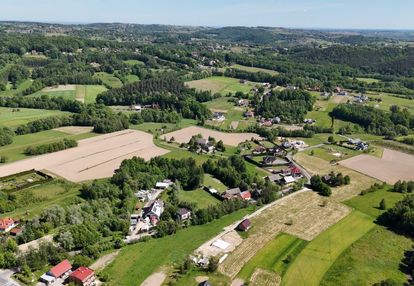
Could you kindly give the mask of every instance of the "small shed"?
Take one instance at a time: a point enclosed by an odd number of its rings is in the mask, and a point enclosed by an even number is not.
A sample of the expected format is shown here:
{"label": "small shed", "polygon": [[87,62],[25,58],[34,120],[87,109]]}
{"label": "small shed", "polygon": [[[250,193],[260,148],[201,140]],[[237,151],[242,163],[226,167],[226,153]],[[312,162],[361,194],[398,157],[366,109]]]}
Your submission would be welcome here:
{"label": "small shed", "polygon": [[248,231],[251,227],[251,221],[248,219],[243,220],[238,226],[237,229],[240,231]]}

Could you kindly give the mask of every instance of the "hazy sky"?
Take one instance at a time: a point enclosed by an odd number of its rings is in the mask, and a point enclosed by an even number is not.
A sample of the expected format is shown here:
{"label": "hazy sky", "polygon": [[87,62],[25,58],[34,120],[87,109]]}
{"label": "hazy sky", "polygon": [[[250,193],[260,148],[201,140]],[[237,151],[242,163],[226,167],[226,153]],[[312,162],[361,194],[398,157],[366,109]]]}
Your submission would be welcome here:
{"label": "hazy sky", "polygon": [[64,0],[0,0],[0,20],[15,20],[80,23],[103,22],[120,22],[150,24],[165,24],[219,26],[232,26],[236,25],[251,26],[301,27],[322,28],[407,29],[414,29],[414,0]]}

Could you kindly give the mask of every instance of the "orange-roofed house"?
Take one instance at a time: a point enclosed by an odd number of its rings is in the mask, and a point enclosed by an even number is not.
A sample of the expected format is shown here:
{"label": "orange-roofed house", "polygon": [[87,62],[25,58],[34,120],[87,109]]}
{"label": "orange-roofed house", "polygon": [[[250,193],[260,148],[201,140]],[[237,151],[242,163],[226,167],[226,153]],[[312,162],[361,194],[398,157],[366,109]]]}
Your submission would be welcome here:
{"label": "orange-roofed house", "polygon": [[90,286],[95,285],[96,277],[96,276],[93,270],[87,267],[81,266],[70,274],[69,278],[71,282],[75,283],[76,285],[83,286]]}
{"label": "orange-roofed house", "polygon": [[49,271],[47,274],[57,279],[58,278],[65,276],[66,276],[71,273],[72,266],[68,260],[64,260],[58,264],[51,269]]}
{"label": "orange-roofed house", "polygon": [[0,233],[4,233],[8,232],[13,229],[13,228],[17,226],[18,222],[15,220],[11,218],[1,218],[0,221]]}

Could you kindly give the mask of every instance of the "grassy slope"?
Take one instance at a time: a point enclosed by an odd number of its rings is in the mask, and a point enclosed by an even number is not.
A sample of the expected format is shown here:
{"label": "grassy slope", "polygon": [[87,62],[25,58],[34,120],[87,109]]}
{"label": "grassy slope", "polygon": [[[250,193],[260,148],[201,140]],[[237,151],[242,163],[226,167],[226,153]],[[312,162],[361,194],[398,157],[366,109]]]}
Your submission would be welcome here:
{"label": "grassy slope", "polygon": [[219,203],[219,200],[214,197],[204,190],[200,189],[196,189],[198,190],[188,191],[180,190],[178,196],[181,201],[183,201],[191,203],[196,203],[199,208],[202,209],[209,207],[207,206],[215,205]]}
{"label": "grassy slope", "polygon": [[0,126],[15,127],[25,124],[31,121],[51,116],[66,114],[70,114],[66,112],[57,111],[53,110],[31,109],[20,108],[18,112],[12,112],[14,108],[8,108],[0,107]]}
{"label": "grassy slope", "polygon": [[250,82],[242,85],[240,82],[240,80],[232,78],[215,76],[209,78],[193,81],[187,83],[190,87],[203,90],[209,90],[215,93],[227,94],[231,92],[232,93],[239,91],[247,93],[251,90],[254,85],[255,84]]}
{"label": "grassy slope", "polygon": [[140,285],[146,278],[163,265],[169,265],[175,262],[180,262],[200,245],[221,231],[224,227],[241,218],[252,210],[242,210],[205,225],[192,227],[180,231],[175,235],[170,236],[159,239],[155,239],[145,243],[140,243],[128,246],[122,249],[118,257],[104,271],[113,279],[109,285],[121,285],[130,286]]}
{"label": "grassy slope", "polygon": [[252,67],[244,66],[237,64],[233,65],[230,67],[234,69],[242,70],[250,72],[262,72],[267,73],[271,75],[276,75],[280,74],[276,71],[267,69]]}
{"label": "grassy slope", "polygon": [[79,186],[74,184],[62,181],[52,181],[52,182],[22,190],[14,193],[18,201],[24,200],[25,193],[30,192],[34,195],[35,201],[33,202],[28,202],[23,206],[13,211],[8,213],[0,214],[0,217],[17,217],[23,219],[29,219],[34,216],[40,214],[43,209],[52,205],[56,205],[67,206],[74,202],[78,198],[79,192]]}
{"label": "grassy slope", "polygon": [[118,88],[122,87],[123,84],[122,83],[118,78],[111,74],[109,74],[105,72],[98,72],[100,73],[96,73],[94,76],[100,79],[106,84],[112,87],[113,88]]}
{"label": "grassy slope", "polygon": [[12,85],[8,84],[8,88],[4,91],[0,91],[0,97],[3,96],[12,96],[23,91],[29,87],[31,86],[32,82],[30,79],[24,81],[19,84],[18,85],[16,89],[12,89]]}
{"label": "grassy slope", "polygon": [[[343,284],[345,280],[352,285],[369,285],[390,278],[395,280],[402,284],[406,281],[406,277],[399,269],[399,263],[403,257],[404,251],[410,249],[412,245],[411,240],[403,236],[394,233],[380,226],[376,226],[372,230],[346,250],[335,262],[325,275],[321,285],[338,285]],[[380,215],[383,211],[377,208],[380,202],[384,197],[388,207],[392,207],[395,203],[403,198],[403,194],[388,192],[387,187],[378,191],[361,196],[356,197],[350,200],[346,201],[346,204],[370,216],[373,220]]]}
{"label": "grassy slope", "polygon": [[4,155],[8,157],[8,162],[11,162],[28,158],[24,153],[25,149],[30,146],[35,146],[49,143],[54,142],[61,140],[65,138],[70,138],[75,140],[79,140],[91,137],[97,135],[93,133],[88,133],[77,135],[70,135],[59,131],[51,130],[30,134],[18,136],[15,136],[12,144],[6,146],[0,147],[0,155]]}
{"label": "grassy slope", "polygon": [[259,268],[275,272],[281,275],[285,272],[289,264],[286,259],[289,257],[291,260],[295,258],[306,245],[308,243],[296,237],[286,234],[280,234],[273,240],[269,242],[266,246],[256,253],[254,257],[245,265],[237,276],[244,280],[244,281],[248,281],[256,268]]}
{"label": "grassy slope", "polygon": [[282,285],[319,285],[324,275],[339,256],[353,243],[363,236],[374,227],[371,217],[358,211],[354,211],[345,218],[321,234],[308,244],[288,269],[282,280]]}

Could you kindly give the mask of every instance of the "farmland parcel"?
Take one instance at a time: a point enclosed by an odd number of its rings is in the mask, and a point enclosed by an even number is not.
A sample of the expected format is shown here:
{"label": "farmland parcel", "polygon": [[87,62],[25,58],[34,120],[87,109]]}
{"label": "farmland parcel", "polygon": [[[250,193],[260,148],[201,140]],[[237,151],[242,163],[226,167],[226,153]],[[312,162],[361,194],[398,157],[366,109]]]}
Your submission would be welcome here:
{"label": "farmland parcel", "polygon": [[28,170],[29,169],[46,170],[74,182],[78,182],[112,176],[114,172],[120,165],[123,160],[131,158],[135,156],[143,158],[147,160],[153,157],[164,155],[170,151],[154,146],[152,139],[152,135],[140,131],[130,130],[117,132],[79,141],[79,146],[75,148],[9,164],[0,167],[0,172],[1,176],[5,176]]}

